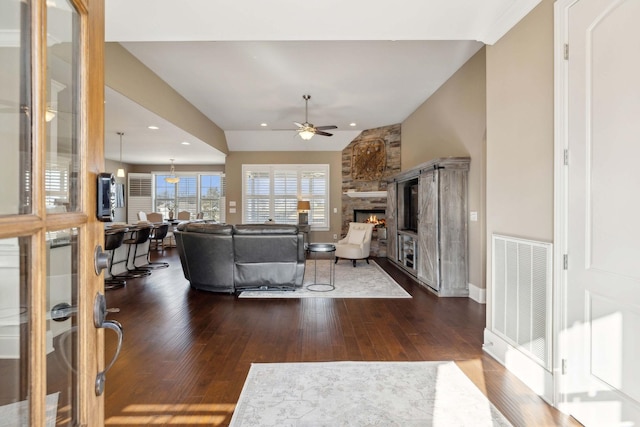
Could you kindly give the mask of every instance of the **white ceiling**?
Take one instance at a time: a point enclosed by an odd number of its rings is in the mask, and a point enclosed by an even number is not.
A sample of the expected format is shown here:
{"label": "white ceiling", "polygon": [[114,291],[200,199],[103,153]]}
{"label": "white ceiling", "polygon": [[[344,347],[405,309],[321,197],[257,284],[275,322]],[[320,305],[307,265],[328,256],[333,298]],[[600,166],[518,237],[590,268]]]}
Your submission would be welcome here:
{"label": "white ceiling", "polygon": [[[187,2],[171,0],[108,0],[106,4],[106,41],[117,41],[225,131],[229,150],[266,150],[289,151],[341,150],[362,130],[402,122],[482,46],[496,41],[541,0],[406,0],[395,2],[363,0],[340,1],[258,0],[191,0]],[[118,159],[119,149],[117,131],[125,131],[123,160],[132,163],[165,164],[174,157],[177,164],[219,164],[224,162],[224,155],[149,112],[116,92],[107,90],[105,150],[107,158]],[[311,141],[303,141],[296,136],[294,122],[304,122],[304,94],[310,94],[308,121],[317,125],[338,125],[333,137],[314,136]],[[163,124],[153,134],[147,128],[151,121]],[[186,147],[179,144],[185,139],[192,143]]]}
{"label": "white ceiling", "polygon": [[[105,92],[105,158],[120,161],[120,137],[116,132],[123,132],[122,141],[122,159],[125,163],[138,164],[169,164],[172,157],[180,164],[224,164],[225,155],[214,149],[209,145],[148,110],[140,106],[116,91],[106,87]],[[148,129],[149,125],[158,126],[158,130]],[[182,145],[186,141],[190,145]]]}

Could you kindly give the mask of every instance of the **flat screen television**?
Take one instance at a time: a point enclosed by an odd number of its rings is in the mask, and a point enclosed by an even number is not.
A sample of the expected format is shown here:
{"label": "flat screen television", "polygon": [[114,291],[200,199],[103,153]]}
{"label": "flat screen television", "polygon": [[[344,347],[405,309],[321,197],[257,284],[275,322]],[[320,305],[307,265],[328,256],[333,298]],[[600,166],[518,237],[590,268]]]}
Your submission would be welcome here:
{"label": "flat screen television", "polygon": [[402,229],[405,230],[417,232],[418,222],[418,178],[407,181],[403,184],[403,225]]}

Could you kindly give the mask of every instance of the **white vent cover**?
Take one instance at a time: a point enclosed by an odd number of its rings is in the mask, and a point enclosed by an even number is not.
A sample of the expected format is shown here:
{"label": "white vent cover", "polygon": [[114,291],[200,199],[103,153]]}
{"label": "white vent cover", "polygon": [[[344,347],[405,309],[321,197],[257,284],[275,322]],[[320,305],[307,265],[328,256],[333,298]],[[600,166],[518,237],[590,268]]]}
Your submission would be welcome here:
{"label": "white vent cover", "polygon": [[138,222],[137,213],[141,211],[148,213],[153,211],[153,201],[152,197],[153,191],[153,177],[151,174],[139,173],[130,173],[128,176],[128,187],[127,222],[134,224]]}
{"label": "white vent cover", "polygon": [[548,370],[551,370],[551,353],[552,339],[551,330],[552,308],[551,302],[552,264],[552,244],[503,236],[494,234],[492,240],[493,277],[492,282],[492,331],[503,338],[513,346],[521,351]]}

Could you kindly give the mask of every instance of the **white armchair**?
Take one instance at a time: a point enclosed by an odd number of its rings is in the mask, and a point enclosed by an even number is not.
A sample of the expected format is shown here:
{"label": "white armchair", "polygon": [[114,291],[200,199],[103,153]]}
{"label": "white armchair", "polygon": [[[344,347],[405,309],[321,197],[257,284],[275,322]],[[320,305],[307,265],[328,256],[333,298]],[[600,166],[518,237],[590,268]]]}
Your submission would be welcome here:
{"label": "white armchair", "polygon": [[340,258],[347,259],[351,259],[355,268],[357,259],[365,259],[368,265],[369,261],[370,251],[370,244],[372,236],[373,224],[369,223],[361,223],[353,222],[349,224],[349,229],[345,238],[336,243],[335,262],[337,262]]}

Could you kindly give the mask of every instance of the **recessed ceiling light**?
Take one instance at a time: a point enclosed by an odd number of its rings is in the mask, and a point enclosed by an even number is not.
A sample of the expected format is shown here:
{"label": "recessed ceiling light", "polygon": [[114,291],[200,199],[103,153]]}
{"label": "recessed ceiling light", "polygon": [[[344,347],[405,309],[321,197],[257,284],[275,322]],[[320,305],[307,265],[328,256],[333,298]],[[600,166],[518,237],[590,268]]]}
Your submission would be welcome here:
{"label": "recessed ceiling light", "polygon": [[357,123],[354,122],[350,123],[351,128],[352,127],[355,127],[357,125],[355,124]]}
{"label": "recessed ceiling light", "polygon": [[153,125],[149,125],[151,126],[148,126],[148,129],[154,130],[158,130],[160,128],[158,127]]}
{"label": "recessed ceiling light", "polygon": [[180,143],[182,144],[180,145],[190,145],[190,142],[184,141]]}
{"label": "recessed ceiling light", "polygon": [[266,123],[261,123],[260,126],[262,127],[266,127],[269,125]]}

